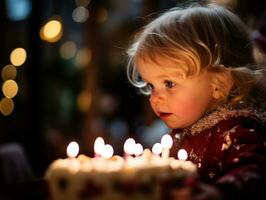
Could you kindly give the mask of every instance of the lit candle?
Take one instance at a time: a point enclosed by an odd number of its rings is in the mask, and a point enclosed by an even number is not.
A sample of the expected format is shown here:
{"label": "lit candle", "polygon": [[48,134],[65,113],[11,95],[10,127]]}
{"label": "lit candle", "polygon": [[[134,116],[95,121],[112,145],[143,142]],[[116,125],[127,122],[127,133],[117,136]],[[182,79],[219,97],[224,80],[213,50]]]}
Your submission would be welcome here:
{"label": "lit candle", "polygon": [[132,138],[128,138],[124,144],[124,148],[125,158],[127,158],[129,156],[134,154],[136,145],[135,140]]}
{"label": "lit candle", "polygon": [[77,159],[75,159],[79,152],[79,144],[78,146],[77,142],[73,141],[72,142],[71,141],[67,147],[67,150],[66,150],[68,158],[70,158],[66,161],[68,162],[69,169],[73,171],[77,171],[80,167],[80,161]]}
{"label": "lit candle", "polygon": [[106,146],[105,144],[103,151],[101,152],[101,156],[104,158],[108,159],[112,157],[114,152],[113,147],[111,145],[107,144]]}
{"label": "lit candle", "polygon": [[135,146],[135,150],[134,154],[137,156],[140,156],[143,152],[143,148],[141,144],[139,143],[138,142]]}
{"label": "lit candle", "polygon": [[172,137],[168,134],[167,134],[163,136],[161,140],[161,143],[163,147],[162,154],[162,158],[166,158],[165,159],[169,157],[169,151],[173,144],[173,142]]}
{"label": "lit candle", "polygon": [[67,148],[66,153],[67,151],[67,156],[70,158],[74,158],[78,155],[79,151],[79,144],[78,146],[77,142],[73,141],[71,142],[70,142]]}
{"label": "lit candle", "polygon": [[180,149],[177,154],[178,159],[181,160],[185,161],[188,157],[188,155],[185,149]]}
{"label": "lit candle", "polygon": [[94,143],[94,147],[95,157],[97,157],[101,156],[101,154],[105,146],[105,143],[102,137],[97,137]]}
{"label": "lit candle", "polygon": [[163,148],[161,143],[155,143],[152,148],[152,151],[154,155],[159,156],[162,152],[162,150]]}

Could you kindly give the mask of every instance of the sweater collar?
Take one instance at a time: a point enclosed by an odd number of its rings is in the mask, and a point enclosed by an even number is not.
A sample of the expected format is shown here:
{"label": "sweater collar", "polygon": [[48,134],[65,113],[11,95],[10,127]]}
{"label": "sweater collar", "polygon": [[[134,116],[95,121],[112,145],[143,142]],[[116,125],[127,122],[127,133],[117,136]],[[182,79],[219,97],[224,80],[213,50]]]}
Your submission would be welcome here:
{"label": "sweater collar", "polygon": [[262,118],[252,106],[244,105],[236,105],[234,106],[226,104],[221,106],[220,106],[213,110],[207,113],[195,123],[192,125],[186,128],[182,129],[177,129],[172,132],[177,133],[182,133],[183,136],[188,134],[191,135],[195,135],[207,129],[209,129],[217,124],[222,121],[230,119],[231,118],[244,116],[242,117],[249,117],[254,118],[258,120],[262,119]]}

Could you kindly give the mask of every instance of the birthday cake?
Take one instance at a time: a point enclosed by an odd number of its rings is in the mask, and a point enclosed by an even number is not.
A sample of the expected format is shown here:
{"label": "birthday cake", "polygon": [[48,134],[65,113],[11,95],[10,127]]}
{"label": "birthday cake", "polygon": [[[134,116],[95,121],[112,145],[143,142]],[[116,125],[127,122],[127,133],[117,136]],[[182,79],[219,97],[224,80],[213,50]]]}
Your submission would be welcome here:
{"label": "birthday cake", "polygon": [[102,157],[97,157],[91,158],[84,155],[80,155],[76,158],[57,159],[49,167],[46,174],[50,189],[51,199],[56,200],[134,200],[154,200],[169,199],[170,190],[184,187],[190,181],[196,177],[196,166],[189,161],[179,160],[169,157],[165,158],[155,155],[149,150],[145,149],[142,154],[142,155],[134,157],[130,156],[127,157],[113,156],[107,159]]}

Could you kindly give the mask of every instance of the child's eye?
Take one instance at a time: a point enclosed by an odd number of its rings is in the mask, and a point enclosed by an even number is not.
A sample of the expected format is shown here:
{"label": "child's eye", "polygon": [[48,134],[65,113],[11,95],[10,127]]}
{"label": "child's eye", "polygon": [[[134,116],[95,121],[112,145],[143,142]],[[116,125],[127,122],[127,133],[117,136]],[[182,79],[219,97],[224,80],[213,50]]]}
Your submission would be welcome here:
{"label": "child's eye", "polygon": [[176,84],[171,81],[167,80],[165,80],[164,83],[165,87],[168,88],[173,88]]}
{"label": "child's eye", "polygon": [[151,91],[153,89],[153,85],[149,83],[147,83],[146,88],[147,86],[147,90]]}

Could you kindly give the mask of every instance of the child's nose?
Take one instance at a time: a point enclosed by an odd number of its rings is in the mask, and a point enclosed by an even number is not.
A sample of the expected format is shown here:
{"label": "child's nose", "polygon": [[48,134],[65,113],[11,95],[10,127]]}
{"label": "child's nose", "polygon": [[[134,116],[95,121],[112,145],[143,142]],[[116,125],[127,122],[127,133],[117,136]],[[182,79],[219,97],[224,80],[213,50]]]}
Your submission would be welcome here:
{"label": "child's nose", "polygon": [[150,100],[149,98],[151,104],[154,104],[155,105],[161,102],[163,99],[162,95],[160,93],[153,91],[150,96]]}

